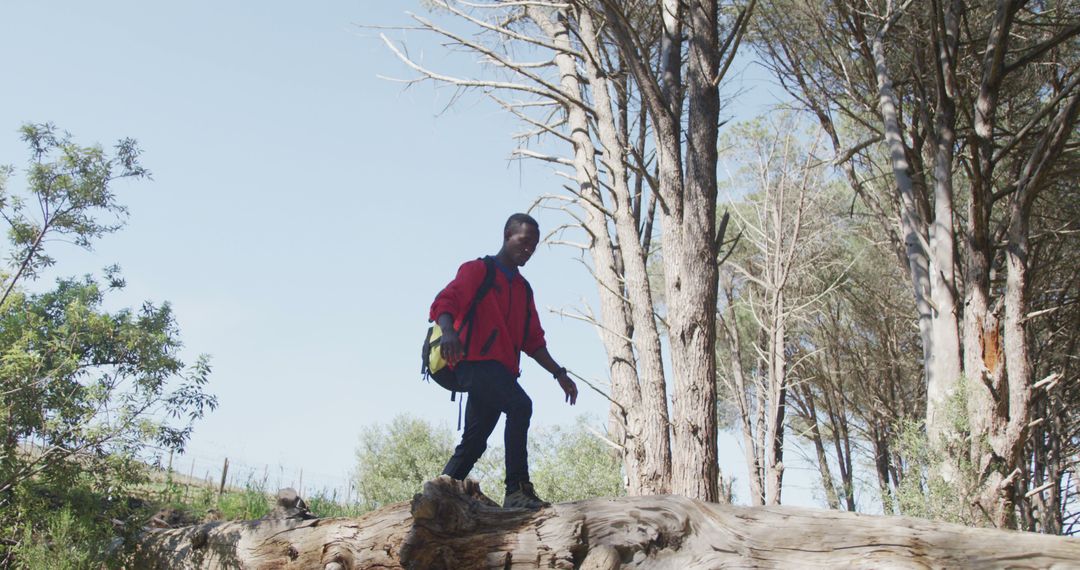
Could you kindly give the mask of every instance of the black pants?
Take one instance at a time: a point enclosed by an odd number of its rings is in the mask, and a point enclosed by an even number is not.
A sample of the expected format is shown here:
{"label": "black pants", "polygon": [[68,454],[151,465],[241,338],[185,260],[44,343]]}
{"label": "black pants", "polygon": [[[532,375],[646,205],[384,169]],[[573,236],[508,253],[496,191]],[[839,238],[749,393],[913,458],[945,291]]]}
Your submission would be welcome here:
{"label": "black pants", "polygon": [[501,414],[506,413],[504,440],[506,468],[505,482],[508,492],[516,491],[520,483],[529,481],[527,446],[527,437],[532,411],[532,402],[513,375],[501,364],[495,361],[465,361],[455,366],[455,373],[469,394],[465,414],[465,422],[461,442],[444,468],[443,473],[459,480],[465,479],[486,448],[488,438],[493,431]]}

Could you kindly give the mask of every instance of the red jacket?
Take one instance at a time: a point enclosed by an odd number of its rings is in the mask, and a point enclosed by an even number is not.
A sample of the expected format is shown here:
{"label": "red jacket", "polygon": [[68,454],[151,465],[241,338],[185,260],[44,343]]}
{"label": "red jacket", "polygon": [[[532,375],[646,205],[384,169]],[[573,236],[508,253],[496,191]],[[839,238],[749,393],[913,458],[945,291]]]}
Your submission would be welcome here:
{"label": "red jacket", "polygon": [[[473,330],[465,360],[472,361],[494,360],[500,362],[513,374],[520,376],[520,355],[522,351],[530,355],[547,345],[534,302],[526,304],[527,295],[525,278],[519,273],[515,274],[512,280],[508,280],[504,272],[497,267],[491,268],[495,275],[492,289],[479,301],[471,326]],[[469,325],[462,329],[462,319],[484,278],[486,271],[485,263],[481,258],[461,264],[456,276],[436,297],[430,309],[429,319],[434,322],[442,313],[449,313],[454,319],[454,324],[464,346],[469,334]],[[528,338],[524,338],[526,310],[532,313],[529,325]]]}

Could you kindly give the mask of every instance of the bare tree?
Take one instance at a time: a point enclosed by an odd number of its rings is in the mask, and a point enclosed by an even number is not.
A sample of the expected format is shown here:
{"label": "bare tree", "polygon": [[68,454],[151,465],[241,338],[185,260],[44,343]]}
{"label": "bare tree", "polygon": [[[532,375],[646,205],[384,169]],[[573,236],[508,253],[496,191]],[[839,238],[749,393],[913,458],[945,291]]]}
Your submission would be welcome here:
{"label": "bare tree", "polygon": [[[654,70],[641,50],[623,2],[600,0],[612,38],[637,86],[655,132],[662,237],[668,333],[675,383],[673,394],[673,492],[712,501],[718,497],[716,394],[714,349],[716,340],[715,315],[718,279],[717,266],[719,244],[723,239],[716,226],[716,177],[717,141],[720,103],[718,87],[740,41],[745,24],[757,0],[753,0],[735,17],[725,40],[720,37],[720,14],[716,0],[661,0],[658,4],[662,29],[659,68]],[[683,106],[687,109],[685,131],[683,127]],[[683,58],[684,34],[687,47]]]}
{"label": "bare tree", "polygon": [[[386,43],[418,76],[413,81],[430,80],[484,92],[531,127],[523,141],[540,134],[568,144],[570,152],[540,152],[524,146],[515,154],[569,167],[567,194],[544,197],[541,205],[563,209],[574,222],[549,237],[555,242],[573,242],[566,231],[571,225],[584,231],[576,245],[588,254],[600,295],[600,312],[574,315],[595,324],[606,348],[610,372],[614,443],[623,453],[632,494],[674,492],[706,500],[718,500],[716,400],[714,348],[718,250],[724,227],[717,228],[715,163],[720,104],[718,87],[732,59],[755,1],[723,18],[715,1],[642,3],[528,0],[482,4],[446,1],[435,3],[443,10],[474,26],[477,35],[466,37],[417,15],[419,27],[481,56],[500,73],[496,78],[458,78],[427,69],[387,38]],[[665,328],[661,328],[648,268],[654,244],[654,220],[659,223],[664,269]],[[670,414],[661,339],[665,330],[670,341],[674,379]],[[520,52],[535,57],[532,61],[516,60]]]}
{"label": "bare tree", "polygon": [[823,298],[843,277],[843,271],[835,272],[835,279],[824,282],[813,279],[812,267],[822,270],[817,275],[825,274],[823,265],[834,265],[842,261],[825,257],[833,229],[829,213],[830,199],[838,195],[829,192],[826,165],[816,156],[819,140],[804,141],[797,118],[787,114],[781,120],[738,129],[739,136],[725,144],[734,161],[747,165],[733,173],[730,189],[747,194],[740,204],[732,206],[733,222],[742,237],[739,247],[725,265],[723,279],[724,305],[720,315],[726,343],[727,367],[721,377],[739,412],[743,436],[743,445],[750,471],[751,500],[755,504],[780,504],[782,489],[787,402],[794,381],[799,375],[793,331],[796,325],[818,307]]}
{"label": "bare tree", "polygon": [[[793,428],[813,445],[823,488],[831,508],[859,510],[855,488],[867,477],[875,482],[884,513],[897,513],[897,494],[908,469],[902,449],[895,445],[900,435],[897,430],[912,424],[925,413],[925,391],[918,358],[919,342],[910,297],[904,297],[904,279],[896,265],[889,262],[888,247],[874,241],[875,223],[863,217],[861,209],[849,212],[832,212],[846,221],[833,236],[831,257],[853,260],[844,266],[844,278],[798,329],[793,358],[801,360],[798,385],[792,392]],[[816,278],[832,282],[836,270],[827,269]],[[861,465],[871,466],[870,473],[860,473]]]}

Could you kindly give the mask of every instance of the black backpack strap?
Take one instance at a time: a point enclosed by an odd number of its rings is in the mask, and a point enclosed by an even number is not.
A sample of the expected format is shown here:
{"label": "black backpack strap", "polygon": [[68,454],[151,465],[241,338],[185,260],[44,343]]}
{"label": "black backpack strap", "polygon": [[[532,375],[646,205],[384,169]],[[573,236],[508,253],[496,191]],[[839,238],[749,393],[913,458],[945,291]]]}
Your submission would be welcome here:
{"label": "black backpack strap", "polygon": [[489,256],[481,258],[485,266],[485,275],[471,303],[462,320],[462,325],[469,324],[469,326],[463,348],[463,355],[467,355],[468,353],[473,331],[472,320],[474,319],[477,306],[482,298],[487,294],[494,285],[495,273],[494,260]]}

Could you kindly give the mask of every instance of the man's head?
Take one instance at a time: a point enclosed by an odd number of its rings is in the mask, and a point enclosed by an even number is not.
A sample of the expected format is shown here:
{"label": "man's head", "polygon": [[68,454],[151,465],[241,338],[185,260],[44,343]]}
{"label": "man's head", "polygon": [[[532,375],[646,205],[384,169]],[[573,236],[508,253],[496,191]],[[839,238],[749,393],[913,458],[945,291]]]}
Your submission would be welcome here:
{"label": "man's head", "polygon": [[529,215],[521,213],[517,213],[510,216],[504,225],[503,244],[500,255],[505,261],[509,261],[516,266],[524,266],[535,251],[539,241],[539,226],[537,221]]}

